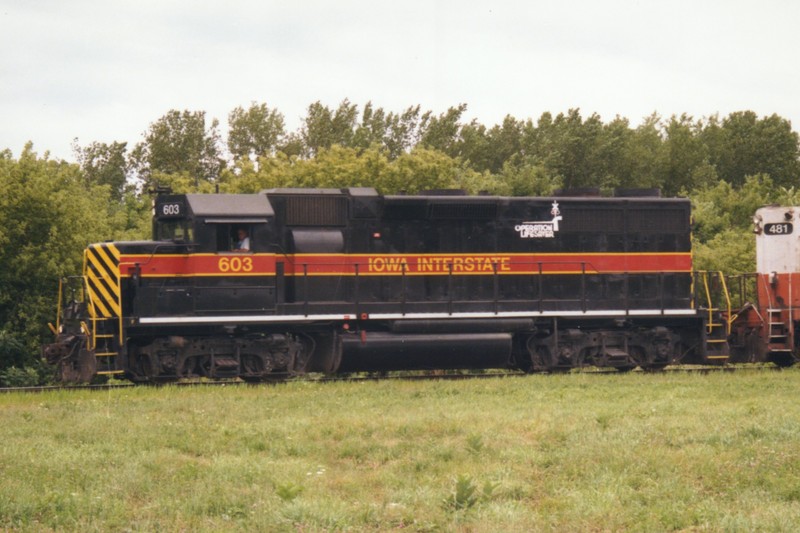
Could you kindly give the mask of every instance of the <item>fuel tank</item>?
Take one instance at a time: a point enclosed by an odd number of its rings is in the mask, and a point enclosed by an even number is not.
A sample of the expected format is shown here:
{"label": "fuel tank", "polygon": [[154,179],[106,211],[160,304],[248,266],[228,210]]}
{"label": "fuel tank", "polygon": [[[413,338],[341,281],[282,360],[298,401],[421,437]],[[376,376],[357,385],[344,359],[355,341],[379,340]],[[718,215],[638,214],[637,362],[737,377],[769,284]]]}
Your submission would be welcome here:
{"label": "fuel tank", "polygon": [[508,333],[417,334],[403,334],[379,332],[368,332],[364,334],[350,336],[342,338],[342,360],[339,372],[442,369],[503,368],[508,367],[512,349],[512,335]]}

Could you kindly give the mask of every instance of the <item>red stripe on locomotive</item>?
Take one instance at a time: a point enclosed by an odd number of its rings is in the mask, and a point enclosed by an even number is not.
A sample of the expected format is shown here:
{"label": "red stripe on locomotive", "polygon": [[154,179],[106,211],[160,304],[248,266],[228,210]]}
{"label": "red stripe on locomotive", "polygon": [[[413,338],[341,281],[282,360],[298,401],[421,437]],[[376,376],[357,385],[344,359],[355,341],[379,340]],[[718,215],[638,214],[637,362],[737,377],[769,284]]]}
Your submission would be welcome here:
{"label": "red stripe on locomotive", "polygon": [[627,254],[615,253],[611,254],[382,254],[375,255],[357,254],[301,254],[285,256],[270,254],[210,254],[122,256],[119,268],[123,277],[132,275],[138,266],[140,275],[144,277],[173,276],[267,276],[276,274],[276,261],[284,261],[286,275],[450,275],[503,275],[526,274],[623,273],[692,272],[691,253],[637,253]]}

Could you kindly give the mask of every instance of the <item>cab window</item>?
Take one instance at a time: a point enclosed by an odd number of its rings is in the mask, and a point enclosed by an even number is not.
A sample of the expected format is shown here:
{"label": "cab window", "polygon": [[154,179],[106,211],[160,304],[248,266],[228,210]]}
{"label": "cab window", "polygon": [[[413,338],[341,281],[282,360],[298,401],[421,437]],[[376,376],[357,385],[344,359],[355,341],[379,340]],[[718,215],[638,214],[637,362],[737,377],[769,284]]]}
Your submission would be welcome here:
{"label": "cab window", "polygon": [[188,242],[193,241],[193,237],[191,227],[188,226],[185,220],[162,220],[157,223],[157,240],[177,241]]}
{"label": "cab window", "polygon": [[217,227],[217,252],[243,252],[252,251],[253,244],[252,229],[250,225],[246,224],[219,224]]}

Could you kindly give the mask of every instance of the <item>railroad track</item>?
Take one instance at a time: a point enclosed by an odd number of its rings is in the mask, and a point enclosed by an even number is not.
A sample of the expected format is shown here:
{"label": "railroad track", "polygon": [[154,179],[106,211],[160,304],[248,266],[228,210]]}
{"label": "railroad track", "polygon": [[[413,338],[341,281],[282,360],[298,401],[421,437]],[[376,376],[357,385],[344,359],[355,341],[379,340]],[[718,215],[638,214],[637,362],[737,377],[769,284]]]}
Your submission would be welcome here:
{"label": "railroad track", "polygon": [[[56,391],[77,391],[90,390],[101,391],[139,387],[187,387],[228,386],[232,387],[274,385],[300,381],[324,383],[344,382],[390,381],[395,380],[408,381],[484,379],[520,377],[530,375],[519,371],[454,374],[429,373],[421,374],[365,374],[354,376],[304,376],[285,379],[252,383],[236,380],[223,380],[211,381],[189,380],[159,383],[123,383],[58,386],[56,385],[44,386],[0,388],[0,393],[12,393],[16,392],[33,393]],[[646,371],[639,369],[628,372],[637,374],[692,373],[707,374],[721,372],[726,373],[741,372],[779,371],[785,370],[777,366],[764,364],[764,365],[696,367],[682,366],[670,367],[657,371]],[[542,373],[538,375],[562,375],[567,374],[600,376],[623,375],[614,369],[584,369],[565,373]]]}

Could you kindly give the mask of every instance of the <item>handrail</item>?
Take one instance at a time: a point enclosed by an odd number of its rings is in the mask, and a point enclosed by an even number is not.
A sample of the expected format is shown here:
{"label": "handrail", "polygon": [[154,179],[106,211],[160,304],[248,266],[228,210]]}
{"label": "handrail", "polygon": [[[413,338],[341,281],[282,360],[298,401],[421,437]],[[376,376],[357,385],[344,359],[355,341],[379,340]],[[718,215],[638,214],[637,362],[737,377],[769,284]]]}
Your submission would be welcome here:
{"label": "handrail", "polygon": [[82,280],[84,284],[84,289],[88,302],[87,309],[89,310],[91,325],[90,345],[86,347],[90,350],[94,350],[96,346],[97,313],[96,305],[91,291],[88,290],[88,279],[86,276],[82,276]]}
{"label": "handrail", "polygon": [[[665,275],[683,275],[692,276],[692,309],[697,297],[695,276],[690,271],[653,270],[632,272],[628,270],[614,271],[598,271],[591,261],[575,260],[517,261],[510,265],[515,269],[505,268],[503,263],[492,257],[487,257],[478,263],[460,263],[447,256],[435,264],[412,257],[401,257],[397,254],[390,254],[398,256],[396,260],[376,263],[372,257],[349,257],[343,256],[327,261],[308,261],[296,260],[289,263],[290,269],[287,274],[297,280],[295,301],[303,306],[303,314],[309,315],[311,278],[318,276],[354,276],[352,291],[349,301],[353,301],[356,316],[361,316],[359,310],[362,303],[363,282],[370,276],[396,276],[400,281],[401,287],[397,296],[403,315],[407,312],[408,280],[410,276],[424,278],[431,276],[445,278],[447,294],[443,301],[447,303],[447,313],[453,313],[454,295],[454,276],[463,275],[493,276],[491,301],[494,313],[498,313],[500,304],[499,281],[501,275],[528,276],[538,276],[538,283],[530,287],[539,289],[531,298],[542,313],[545,298],[543,280],[544,275],[580,275],[580,291],[575,300],[583,312],[587,312],[590,300],[588,276],[623,276],[625,287],[623,293],[625,314],[630,312],[629,296],[627,291],[628,279],[631,273],[657,277],[657,305],[663,315],[667,307],[666,302]],[[709,323],[712,323],[713,305],[708,271],[694,271],[695,275],[702,274],[706,297],[709,307]],[[714,271],[721,281],[725,299],[725,307],[730,318],[731,303],[726,283],[721,272]],[[730,319],[727,328],[730,332]]]}
{"label": "handrail", "polygon": [[731,304],[730,297],[724,275],[721,271],[696,271],[701,277],[705,294],[708,313],[707,331],[711,333],[713,326],[713,315],[714,311],[719,311],[719,308],[715,307],[709,280],[709,275],[716,275],[720,281],[720,286],[725,303],[726,319],[725,317],[726,334],[730,334],[732,322],[731,311]]}
{"label": "handrail", "polygon": [[[386,274],[400,274],[404,272],[408,275],[436,275],[445,276],[462,273],[483,273],[490,276],[496,268],[501,273],[501,262],[494,258],[489,257],[479,263],[461,263],[450,257],[435,263],[431,263],[410,258],[384,264],[377,265],[367,258],[360,258],[353,260],[314,262],[295,260],[286,262],[290,265],[287,275],[315,275],[314,269],[321,267],[336,267],[341,270],[349,269],[349,275],[354,275],[357,268],[361,273]],[[598,270],[591,261],[581,260],[537,260],[513,262],[516,267],[524,266],[531,268],[507,273],[516,275],[559,274],[623,274],[629,271],[612,271]],[[542,267],[555,265],[564,267],[572,265],[575,270],[558,270],[550,272],[544,271]],[[669,271],[654,270],[640,272],[643,274],[690,273]],[[336,270],[336,272],[317,272],[316,274],[327,274],[334,275],[344,273]]]}
{"label": "handrail", "polygon": [[710,334],[711,330],[713,321],[713,314],[714,306],[713,308],[711,293],[708,280],[708,271],[700,271],[701,277],[704,286],[705,292],[708,315],[707,329]]}
{"label": "handrail", "polygon": [[729,335],[731,331],[732,318],[731,313],[731,302],[730,297],[724,275],[721,271],[717,271],[717,275],[718,275],[721,282],[723,293],[726,303],[726,335]]}
{"label": "handrail", "polygon": [[771,292],[769,289],[769,285],[766,280],[769,274],[761,274],[757,276],[764,284],[764,291],[767,296],[768,300],[768,309],[772,309],[773,305]]}
{"label": "handrail", "polygon": [[63,301],[63,282],[64,278],[59,278],[58,297],[57,309],[56,324],[56,330],[57,334],[61,332],[61,320]]}

